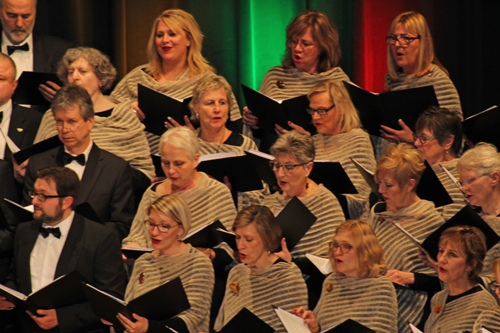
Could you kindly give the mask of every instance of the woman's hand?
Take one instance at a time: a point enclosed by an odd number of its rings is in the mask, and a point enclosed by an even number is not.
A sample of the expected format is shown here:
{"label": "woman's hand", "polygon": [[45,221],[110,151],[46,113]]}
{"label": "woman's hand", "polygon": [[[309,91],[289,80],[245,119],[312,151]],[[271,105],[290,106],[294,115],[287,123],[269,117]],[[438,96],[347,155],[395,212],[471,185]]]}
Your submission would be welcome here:
{"label": "woman's hand", "polygon": [[305,308],[304,307],[300,307],[293,310],[292,309],[292,313],[304,319],[304,323],[308,326],[308,328],[312,333],[316,333],[319,332],[320,328],[316,318],[313,312],[309,310],[305,310]]}
{"label": "woman's hand", "polygon": [[243,109],[243,123],[253,129],[259,129],[258,124],[258,117],[257,117],[245,106]]}
{"label": "woman's hand", "polygon": [[146,333],[148,329],[149,323],[147,319],[138,315],[134,313],[133,316],[136,321],[137,322],[133,322],[123,315],[122,314],[118,314],[118,318],[123,325],[126,329],[127,332],[132,333]]}
{"label": "woman's hand", "polygon": [[135,101],[130,104],[130,105],[133,110],[134,111],[141,122],[145,119],[145,116],[141,109],[139,108],[138,101]]}
{"label": "woman's hand", "polygon": [[15,305],[9,301],[7,301],[5,297],[1,296],[0,297],[0,310],[4,310],[11,309],[15,307]]}
{"label": "woman's hand", "polygon": [[414,278],[414,274],[410,272],[405,272],[397,270],[390,270],[384,275],[387,277],[391,280],[391,282],[401,285],[404,285],[413,284],[415,280]]}
{"label": "woman's hand", "polygon": [[[169,129],[176,127],[181,127],[184,125],[180,125],[177,121],[170,117],[168,117],[168,121],[165,122],[165,126],[168,130]],[[194,131],[195,131],[195,129],[193,125],[191,123],[188,116],[184,116],[184,120],[185,124],[184,127],[186,127]]]}
{"label": "woman's hand", "polygon": [[61,88],[59,85],[51,81],[47,81],[46,84],[40,84],[38,88],[38,89],[43,96],[47,101],[51,102],[55,95]]}
{"label": "woman's hand", "polygon": [[438,270],[438,266],[437,262],[432,259],[427,253],[420,250],[418,252],[419,259],[420,258],[425,265],[437,271]]}
{"label": "woman's hand", "polygon": [[107,321],[101,318],[102,319],[100,319],[102,323],[109,326],[113,326],[113,323]]}
{"label": "woman's hand", "polygon": [[[305,134],[309,136],[311,136],[311,134],[302,127],[293,123],[294,122],[288,121],[288,126],[289,126],[293,129],[291,130],[295,130],[303,134]],[[277,124],[275,124],[275,132],[277,133],[278,137],[281,137],[281,135],[285,134],[290,131],[286,130]]]}
{"label": "woman's hand", "polygon": [[287,247],[285,238],[282,238],[281,243],[282,250],[279,252],[275,252],[274,254],[280,258],[288,262],[290,262],[292,261],[292,257]]}
{"label": "woman's hand", "polygon": [[391,142],[404,142],[413,144],[414,140],[413,137],[413,133],[409,127],[403,122],[400,118],[398,122],[402,129],[400,130],[395,130],[386,126],[382,125],[382,129],[381,131],[382,137]]}

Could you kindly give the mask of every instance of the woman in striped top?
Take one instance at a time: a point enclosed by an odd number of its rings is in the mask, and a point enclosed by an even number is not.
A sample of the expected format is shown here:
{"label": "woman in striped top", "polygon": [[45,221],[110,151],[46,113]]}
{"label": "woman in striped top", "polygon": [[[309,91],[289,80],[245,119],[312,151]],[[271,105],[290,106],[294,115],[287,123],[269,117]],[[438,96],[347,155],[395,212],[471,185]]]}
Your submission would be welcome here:
{"label": "woman in striped top", "polygon": [[[272,67],[266,74],[261,84],[259,91],[265,95],[277,100],[283,100],[305,95],[313,85],[321,81],[332,79],[349,81],[348,77],[340,67],[341,55],[338,32],[335,26],[324,13],[314,10],[306,10],[293,19],[286,28],[286,52],[281,66]],[[255,137],[262,138],[260,150],[267,151],[277,138],[273,133],[260,130],[258,126],[259,119],[245,106],[243,122],[246,126],[244,134],[251,136],[251,128]]]}
{"label": "woman in striped top", "polygon": [[482,232],[475,227],[463,226],[459,226],[446,229],[440,237],[438,257],[438,274],[441,281],[446,284],[445,289],[435,295],[431,302],[431,313],[425,325],[425,332],[429,333],[471,331],[476,320],[483,311],[498,304],[495,299],[482,285],[477,283],[475,279],[481,271],[483,262],[486,252],[486,241]]}
{"label": "woman in striped top", "polygon": [[[193,88],[200,79],[215,76],[214,70],[201,54],[203,35],[197,23],[192,15],[180,9],[170,9],[165,11],[154,21],[147,48],[149,63],[135,68],[123,78],[110,95],[121,102],[129,102],[141,121],[145,116],[139,108],[137,100],[138,96],[137,89],[138,83],[166,94],[173,98],[182,100],[191,96]],[[234,98],[230,108],[230,121],[227,125],[233,130],[238,131],[241,125],[241,113]],[[147,132],[148,139],[152,154],[159,153],[159,136]]]}
{"label": "woman in striped top", "polygon": [[[459,95],[449,76],[448,72],[435,56],[432,36],[426,20],[421,14],[414,12],[406,12],[398,15],[393,21],[389,30],[389,35],[386,39],[388,46],[387,60],[388,70],[385,81],[386,89],[391,91],[408,89],[426,86],[433,86],[440,106],[456,113],[462,119],[462,110]],[[383,135],[385,139],[392,141],[413,143],[412,132],[401,120],[401,130],[395,130],[383,125]],[[380,151],[385,145],[380,137],[375,146]]]}
{"label": "woman in striped top", "polygon": [[142,222],[150,237],[154,251],[143,255],[137,260],[125,293],[125,301],[130,301],[158,287],[169,280],[179,277],[183,286],[190,304],[190,308],[171,318],[165,318],[161,320],[150,320],[133,313],[135,323],[119,313],[118,317],[121,323],[126,327],[128,332],[165,332],[196,333],[202,331],[208,331],[209,311],[214,281],[214,274],[212,264],[208,258],[189,244],[185,244],[181,240],[189,231],[191,224],[191,216],[188,207],[183,199],[174,193],[157,198],[147,209],[148,218]]}
{"label": "woman in striped top", "polygon": [[[457,165],[462,142],[462,127],[461,120],[457,114],[446,109],[433,106],[420,115],[415,127],[414,140],[414,145],[424,156],[453,200],[452,204],[437,208],[437,209],[447,221],[466,205],[465,197],[455,181],[459,176]],[[451,179],[443,168],[447,170],[455,180]]]}
{"label": "woman in striped top", "polygon": [[216,331],[220,331],[240,310],[246,308],[273,328],[277,333],[287,333],[274,310],[274,305],[290,312],[296,307],[307,306],[307,290],[301,272],[294,263],[289,263],[278,257],[275,253],[279,250],[282,233],[278,222],[270,210],[263,206],[249,206],[239,212],[234,222],[233,229],[236,235],[236,241],[238,249],[238,258],[242,262],[230,271],[225,296],[214,327]]}
{"label": "woman in striped top", "polygon": [[[458,163],[458,167],[462,189],[467,199],[472,206],[480,207],[481,210],[479,214],[498,235],[500,235],[500,155],[495,146],[487,143],[479,143],[473,148],[464,153]],[[480,275],[485,281],[485,285],[494,280],[494,276],[491,272],[491,267],[494,260],[500,258],[500,242],[487,251],[484,261],[483,270]]]}
{"label": "woman in striped top", "polygon": [[[492,332],[500,332],[500,307],[498,306],[493,307],[493,308],[483,311],[476,321],[474,325],[473,333],[480,333],[480,328],[485,327]],[[496,259],[492,265],[492,272],[495,276],[496,280],[492,283],[490,285],[495,292],[497,299],[500,299],[500,289],[499,285],[500,281],[500,259]]]}
{"label": "woman in striped top", "polygon": [[398,332],[410,332],[408,322],[418,325],[425,322],[424,308],[428,299],[428,292],[441,291],[441,286],[434,270],[426,266],[418,257],[418,248],[411,239],[400,230],[398,226],[404,229],[416,239],[423,240],[445,222],[435,208],[432,202],[420,199],[416,193],[416,188],[425,167],[422,154],[407,144],[402,143],[388,149],[379,162],[375,174],[375,179],[379,184],[379,191],[382,195],[385,202],[378,203],[372,208],[370,221],[385,253],[386,260],[389,271],[385,274],[392,282],[402,286],[396,290],[398,299]]}
{"label": "woman in striped top", "polygon": [[321,297],[314,311],[308,311],[300,307],[292,312],[303,318],[310,331],[314,333],[336,326],[348,319],[352,319],[377,332],[384,333],[397,333],[397,315],[398,311],[396,293],[393,285],[389,279],[384,276],[387,270],[383,251],[370,225],[358,220],[347,220],[336,229],[333,241],[329,243],[329,257],[334,273],[330,274],[324,281]]}

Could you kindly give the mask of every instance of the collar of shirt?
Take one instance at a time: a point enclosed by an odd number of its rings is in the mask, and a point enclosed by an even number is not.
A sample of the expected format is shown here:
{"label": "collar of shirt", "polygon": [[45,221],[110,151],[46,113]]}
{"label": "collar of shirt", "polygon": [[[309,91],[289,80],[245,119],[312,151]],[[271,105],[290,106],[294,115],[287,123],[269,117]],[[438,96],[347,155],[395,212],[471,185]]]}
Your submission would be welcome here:
{"label": "collar of shirt", "polygon": [[[85,156],[85,160],[86,164],[88,160],[88,157],[92,148],[93,144],[93,142],[91,139],[90,143],[86,149],[83,153]],[[69,154],[73,156],[78,156],[79,154],[78,155],[74,154],[72,154],[68,151],[66,147],[64,145],[64,151]],[[74,163],[72,162],[77,163],[76,161],[71,162]]]}
{"label": "collar of shirt", "polygon": [[69,230],[72,224],[73,218],[74,220],[75,213],[76,212],[72,211],[69,217],[65,219],[58,224],[54,226],[51,226],[45,223],[42,223],[42,226],[46,228],[53,228],[57,227],[60,229],[61,235],[61,239],[65,239],[67,236],[69,232]]}
{"label": "collar of shirt", "polygon": [[[5,32],[2,32],[2,53],[7,54],[7,46],[11,46],[14,45],[8,38],[5,34]],[[27,52],[32,52],[33,48],[33,37],[31,33],[24,41],[17,45],[22,45],[26,42],[29,46],[29,50],[31,50]]]}
{"label": "collar of shirt", "polygon": [[0,113],[3,114],[2,120],[0,123],[0,129],[3,133],[0,133],[0,159],[4,159],[5,155],[6,144],[6,140],[3,135],[8,136],[10,124],[10,120],[12,112],[12,102],[10,99],[8,102],[1,106],[0,107]]}
{"label": "collar of shirt", "polygon": [[[92,139],[87,149],[82,153],[85,155],[85,165],[81,165],[75,160],[74,160],[70,163],[65,165],[65,167],[69,168],[76,172],[76,173],[81,181],[82,180],[85,169],[88,162],[89,155],[93,145]],[[64,147],[65,152],[73,156],[77,156],[78,155],[71,154],[67,151],[66,147]]]}

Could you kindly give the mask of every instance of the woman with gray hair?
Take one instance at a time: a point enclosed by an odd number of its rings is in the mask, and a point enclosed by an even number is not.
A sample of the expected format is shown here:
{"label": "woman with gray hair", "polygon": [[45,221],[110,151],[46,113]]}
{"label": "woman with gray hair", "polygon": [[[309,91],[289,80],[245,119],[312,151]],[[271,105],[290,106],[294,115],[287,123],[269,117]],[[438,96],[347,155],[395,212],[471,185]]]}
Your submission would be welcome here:
{"label": "woman with gray hair", "polygon": [[[500,235],[500,155],[494,145],[486,143],[478,143],[475,147],[465,152],[458,162],[458,167],[462,189],[470,205],[480,207],[481,210],[479,214],[496,233]],[[480,275],[487,283],[493,281],[494,277],[491,271],[491,267],[494,260],[500,257],[500,242],[487,251],[483,269]]]}
{"label": "woman with gray hair", "polygon": [[[285,207],[292,198],[296,197],[318,218],[290,253],[286,247],[286,242],[282,240],[283,256],[287,261],[293,260],[305,273],[311,272],[305,267],[309,264],[304,254],[308,253],[328,259],[328,243],[333,237],[335,230],[345,219],[342,209],[336,197],[321,184],[317,184],[309,178],[314,163],[315,151],[313,140],[310,136],[294,131],[290,131],[279,138],[271,148],[271,153],[275,159],[270,162],[276,176],[281,191],[266,197],[261,204],[268,207],[276,213]],[[314,305],[319,297],[323,276],[315,276],[306,281],[309,288],[309,293],[310,308]]]}
{"label": "woman with gray hair", "polygon": [[[138,120],[133,111],[127,103],[116,104],[114,100],[102,93],[110,88],[116,77],[116,70],[107,56],[95,49],[86,47],[79,47],[68,50],[59,64],[58,76],[65,85],[72,84],[83,87],[91,97],[95,114],[93,127],[91,131],[92,141],[101,148],[126,160],[132,166],[134,174],[134,183],[136,196],[140,197],[155,175],[148,144],[144,131],[144,125]],[[43,117],[34,143],[45,140],[57,134],[55,123],[51,110],[48,110]]]}

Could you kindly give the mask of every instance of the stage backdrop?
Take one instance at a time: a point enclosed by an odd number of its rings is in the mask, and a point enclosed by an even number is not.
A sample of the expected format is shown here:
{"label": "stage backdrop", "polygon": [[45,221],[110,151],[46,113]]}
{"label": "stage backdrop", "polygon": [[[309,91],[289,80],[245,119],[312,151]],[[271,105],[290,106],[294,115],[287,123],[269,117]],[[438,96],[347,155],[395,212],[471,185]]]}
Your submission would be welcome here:
{"label": "stage backdrop", "polygon": [[170,8],[181,8],[193,14],[205,36],[203,53],[221,75],[225,76],[232,85],[241,107],[245,105],[240,88],[241,82],[258,90],[263,76],[270,67],[279,65],[285,50],[285,28],[292,18],[305,9],[315,9],[325,12],[337,26],[340,35],[342,54],[342,68],[355,83],[368,90],[379,92],[383,89],[386,70],[387,46],[384,39],[393,18],[402,11],[414,10],[420,12],[427,18],[434,38],[437,56],[450,73],[460,95],[465,115],[470,115],[498,103],[500,90],[498,56],[494,49],[500,38],[500,20],[496,17],[500,10],[500,1],[486,0],[467,1],[463,0],[351,0],[178,0],[38,0],[38,10],[35,32],[58,36],[73,41],[79,45],[95,47],[109,55],[119,72],[119,79],[133,68],[147,62],[145,49],[153,20],[164,10]]}

